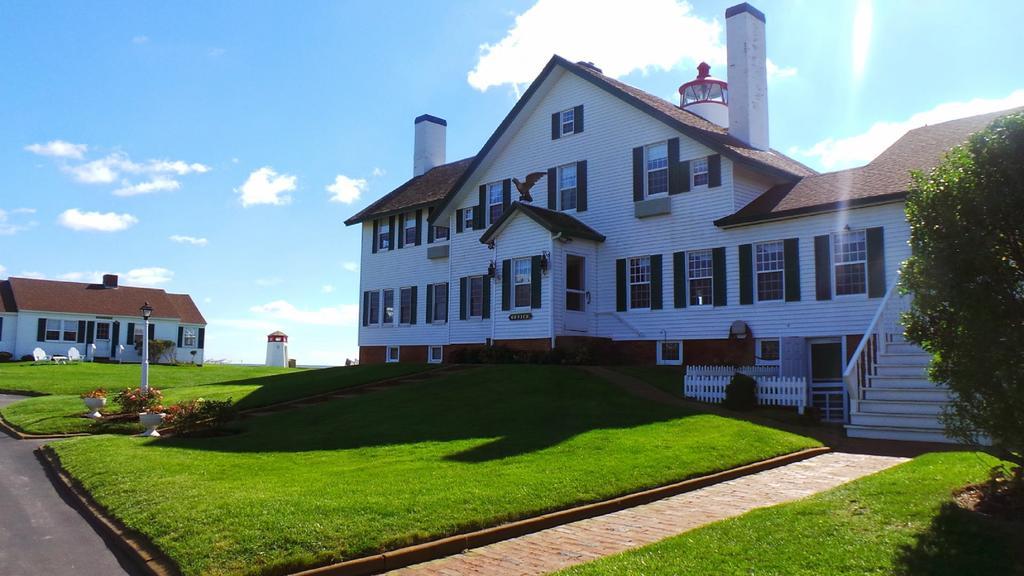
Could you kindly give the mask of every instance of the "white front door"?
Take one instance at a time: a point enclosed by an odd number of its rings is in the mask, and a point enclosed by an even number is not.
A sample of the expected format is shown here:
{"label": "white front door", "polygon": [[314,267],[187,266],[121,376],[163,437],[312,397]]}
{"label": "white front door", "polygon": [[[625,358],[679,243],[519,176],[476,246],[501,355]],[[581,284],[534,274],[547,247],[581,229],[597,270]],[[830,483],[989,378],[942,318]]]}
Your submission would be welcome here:
{"label": "white front door", "polygon": [[103,358],[109,358],[111,347],[111,322],[98,321],[95,325],[95,332],[94,343],[96,347],[95,352],[95,356]]}
{"label": "white front door", "polygon": [[589,328],[589,321],[587,312],[590,296],[587,290],[586,258],[582,256],[573,254],[566,254],[565,283],[565,330],[574,332],[587,333]]}

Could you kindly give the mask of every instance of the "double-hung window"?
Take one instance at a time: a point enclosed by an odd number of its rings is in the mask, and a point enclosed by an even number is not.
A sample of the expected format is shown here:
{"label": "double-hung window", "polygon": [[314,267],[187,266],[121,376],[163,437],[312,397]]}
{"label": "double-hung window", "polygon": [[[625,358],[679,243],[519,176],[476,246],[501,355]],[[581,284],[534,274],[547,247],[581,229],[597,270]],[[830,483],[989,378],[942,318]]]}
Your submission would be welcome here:
{"label": "double-hung window", "polygon": [[389,248],[390,234],[390,227],[388,219],[383,219],[379,221],[378,229],[377,246],[379,250],[386,250]]}
{"label": "double-hung window", "polygon": [[709,181],[708,160],[705,156],[691,161],[692,187],[707,186]]}
{"label": "double-hung window", "polygon": [[560,115],[561,135],[563,136],[573,134],[575,131],[575,118],[574,109],[570,108],[561,112]]}
{"label": "double-hung window", "polygon": [[757,279],[757,301],[767,301],[782,300],[784,291],[784,250],[782,241],[775,241],[755,244],[755,264]]}
{"label": "double-hung window", "polygon": [[833,260],[836,295],[862,294],[866,292],[867,246],[866,241],[866,234],[864,230],[837,233],[833,237]]}
{"label": "double-hung window", "polygon": [[95,339],[100,340],[110,340],[110,322],[98,322],[96,325]]}
{"label": "double-hung window", "polygon": [[468,282],[469,286],[469,317],[483,317],[483,286],[484,278],[481,276],[470,277]]}
{"label": "double-hung window", "polygon": [[650,145],[646,147],[646,175],[647,195],[653,195],[667,193],[669,184],[668,155],[667,143],[660,143],[658,144]]}
{"label": "double-hung window", "polygon": [[45,329],[45,341],[61,341],[61,332],[62,324],[61,320],[47,319]]}
{"label": "double-hung window", "polygon": [[699,250],[688,253],[687,272],[689,287],[689,304],[692,306],[713,305],[713,277],[712,250]]}
{"label": "double-hung window", "polygon": [[650,308],[651,304],[651,265],[649,256],[642,256],[629,258],[629,300],[631,309],[639,309]]}
{"label": "double-hung window", "polygon": [[69,342],[73,342],[77,340],[78,322],[75,321],[63,320],[62,340]]}
{"label": "double-hung window", "polygon": [[415,245],[416,239],[416,234],[417,230],[415,213],[406,213],[403,217],[404,246],[410,246]]}
{"label": "double-hung window", "polygon": [[561,210],[571,210],[576,208],[577,204],[577,164],[573,163],[559,167],[558,182],[559,194]]}
{"label": "double-hung window", "polygon": [[412,308],[412,287],[400,288],[400,314],[399,323],[406,325],[411,324],[414,312]]}
{"label": "double-hung window", "polygon": [[432,296],[433,300],[432,304],[433,308],[429,313],[431,316],[431,322],[438,323],[443,323],[446,319],[448,300],[448,283],[440,283],[434,284],[432,288],[433,292]]}
{"label": "double-hung window", "polygon": [[195,328],[191,327],[184,327],[183,330],[183,336],[182,343],[184,347],[195,347],[197,342],[197,332]]}
{"label": "double-hung window", "polygon": [[379,324],[380,322],[380,291],[374,290],[376,291],[369,291],[369,316],[368,323],[372,325]]}
{"label": "double-hung window", "polygon": [[450,230],[448,226],[434,226],[434,232],[433,237],[435,242],[438,241],[444,241],[449,239]]}
{"label": "double-hung window", "polygon": [[463,230],[472,230],[474,226],[474,207],[463,209]]}
{"label": "double-hung window", "polygon": [[488,224],[492,224],[498,220],[502,214],[504,208],[503,201],[503,185],[501,181],[491,183],[487,185],[488,214],[489,218]]}
{"label": "double-hung window", "polygon": [[532,277],[531,258],[518,258],[513,260],[514,305],[517,308],[529,308],[531,304],[532,285],[531,284]]}
{"label": "double-hung window", "polygon": [[385,326],[394,324],[394,289],[386,289],[382,291],[383,297],[383,320],[382,322]]}

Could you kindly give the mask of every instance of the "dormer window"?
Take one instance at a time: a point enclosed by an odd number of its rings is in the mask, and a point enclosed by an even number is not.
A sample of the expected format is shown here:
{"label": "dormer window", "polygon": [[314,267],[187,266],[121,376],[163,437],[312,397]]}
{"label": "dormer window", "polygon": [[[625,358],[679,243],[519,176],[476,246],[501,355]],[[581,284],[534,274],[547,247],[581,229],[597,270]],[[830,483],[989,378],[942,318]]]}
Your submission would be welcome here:
{"label": "dormer window", "polygon": [[669,184],[668,155],[667,144],[663,142],[658,144],[650,145],[646,147],[646,176],[647,196],[667,193]]}
{"label": "dormer window", "polygon": [[692,187],[707,186],[709,182],[709,176],[708,161],[707,156],[693,160],[691,163],[692,183]]}
{"label": "dormer window", "polygon": [[574,109],[568,109],[560,113],[561,125],[561,135],[567,135],[575,133],[575,118]]}

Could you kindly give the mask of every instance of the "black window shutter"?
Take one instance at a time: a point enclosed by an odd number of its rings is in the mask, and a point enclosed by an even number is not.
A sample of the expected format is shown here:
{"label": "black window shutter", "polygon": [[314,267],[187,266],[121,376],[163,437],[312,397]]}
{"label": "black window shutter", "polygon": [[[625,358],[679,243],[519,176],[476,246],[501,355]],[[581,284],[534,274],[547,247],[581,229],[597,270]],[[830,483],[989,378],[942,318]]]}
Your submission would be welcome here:
{"label": "black window shutter", "polygon": [[584,109],[583,105],[579,105],[574,107],[574,133],[580,133],[584,131]]}
{"label": "black window shutter", "polygon": [[688,192],[691,188],[691,178],[690,163],[688,160],[679,162],[681,177],[681,192]]}
{"label": "black window shutter", "polygon": [[549,168],[547,172],[547,180],[548,196],[547,207],[551,210],[557,210],[558,206],[557,189],[558,189],[557,174],[557,168]]}
{"label": "black window shutter", "polygon": [[395,216],[393,215],[389,217],[389,233],[388,250],[394,250],[395,246],[396,227]]}
{"label": "black window shutter", "polygon": [[644,148],[642,146],[633,148],[632,154],[633,170],[633,202],[642,201],[644,197]]}
{"label": "black window shutter", "polygon": [[120,322],[114,321],[112,328],[111,335],[110,358],[116,357],[117,350],[119,338],[120,326]]}
{"label": "black window shutter", "polygon": [[502,182],[502,192],[503,212],[509,210],[512,201],[511,196],[511,179],[504,179]]}
{"label": "black window shutter", "polygon": [[482,279],[482,318],[487,319],[491,317],[491,279],[485,275]]}
{"label": "black window shutter", "polygon": [[411,309],[410,320],[410,324],[416,325],[417,321],[418,309],[417,303],[418,297],[418,286],[411,286],[411,292],[410,305]]}
{"label": "black window shutter", "polygon": [[551,115],[551,139],[555,140],[559,139],[561,130],[560,119],[560,113],[556,112]]}
{"label": "black window shutter", "polygon": [[463,233],[464,213],[463,209],[456,209],[456,233]]}
{"label": "black window shutter", "polygon": [[134,329],[135,325],[132,321],[127,324],[126,338],[125,342],[128,346],[134,344],[135,340],[135,331]]}
{"label": "black window shutter", "polygon": [[368,326],[369,322],[369,292],[364,290],[363,295],[363,301],[362,326]]}
{"label": "black window shutter", "polygon": [[468,278],[464,277],[460,279],[460,320],[467,320],[467,304],[468,296],[467,292],[468,288]]}
{"label": "black window shutter", "polygon": [[624,312],[627,308],[626,279],[626,259],[616,259],[616,307],[617,311]]}
{"label": "black window shutter", "polygon": [[709,188],[712,188],[721,186],[721,157],[718,153],[707,157],[708,169],[708,184]]}
{"label": "black window shutter", "polygon": [[651,273],[651,309],[663,309],[663,259],[661,254],[650,255]]}
{"label": "black window shutter", "polygon": [[686,253],[683,251],[673,253],[673,286],[674,308],[686,308]]}
{"label": "black window shutter", "polygon": [[379,224],[378,220],[374,219],[372,225],[371,253],[377,253],[378,249]]}
{"label": "black window shutter", "polygon": [[799,252],[799,246],[797,238],[784,239],[784,273],[785,301],[800,301],[801,297]]}
{"label": "black window shutter", "polygon": [[94,335],[95,321],[88,321],[86,328],[86,337],[85,344],[92,344],[94,341]]}
{"label": "black window shutter", "polygon": [[86,321],[83,320],[78,322],[78,328],[76,336],[76,343],[84,343],[85,339]]}
{"label": "black window shutter", "polygon": [[430,219],[433,213],[434,209],[432,206],[428,210],[426,222],[427,230],[427,240],[428,244],[433,243],[435,239],[434,234],[434,225],[430,225]]}
{"label": "black window shutter", "polygon": [[2,340],[3,332],[3,317],[0,317],[0,340]]}
{"label": "black window shutter", "polygon": [[399,230],[398,233],[398,248],[403,248],[405,243],[404,241],[405,237],[405,214],[400,213],[397,218]]}
{"label": "black window shutter", "polygon": [[154,340],[155,338],[155,324],[149,324],[148,329],[148,340]]}
{"label": "black window shutter", "polygon": [[511,309],[511,292],[512,288],[511,267],[511,260],[505,259],[502,263],[502,310],[507,311]]}
{"label": "black window shutter", "polygon": [[582,212],[587,210],[587,163],[586,159],[581,161],[577,162],[577,203],[576,212]]}
{"label": "black window shutter", "polygon": [[181,326],[178,327],[177,340],[177,346],[182,348],[183,344],[183,332],[184,328]]}
{"label": "black window shutter", "polygon": [[672,138],[668,140],[667,148],[669,171],[669,195],[677,194],[684,191],[684,181],[686,177],[683,172],[683,166],[680,160],[680,143],[679,138]]}
{"label": "black window shutter", "polygon": [[727,305],[727,300],[726,255],[724,247],[712,248],[713,296],[713,304],[715,307]]}
{"label": "black window shutter", "polygon": [[815,274],[816,296],[816,300],[830,300],[832,295],[830,261],[830,239],[829,235],[822,235],[814,237],[815,261]]}
{"label": "black window shutter", "polygon": [[531,257],[531,308],[538,309],[542,307],[542,287],[541,264],[541,256],[536,255]]}
{"label": "black window shutter", "polygon": [[434,284],[426,284],[426,294],[425,301],[426,299],[425,314],[425,323],[429,324],[434,322],[433,314],[434,302]]}
{"label": "black window shutter", "polygon": [[486,185],[481,185],[478,190],[479,202],[478,206],[474,211],[474,230],[482,230],[486,228],[487,201],[486,194]]}
{"label": "black window shutter", "polygon": [[418,209],[415,213],[415,245],[419,247],[422,243],[422,225],[423,221],[422,214],[422,209]]}
{"label": "black window shutter", "polygon": [[886,283],[884,253],[884,233],[882,227],[868,228],[866,232],[867,250],[867,268],[868,296],[872,298],[883,297],[886,292]]}
{"label": "black window shutter", "polygon": [[46,322],[46,318],[39,318],[37,322],[37,342],[45,342]]}
{"label": "black window shutter", "polygon": [[445,296],[444,309],[444,313],[443,317],[445,322],[447,322],[449,318],[448,314],[450,298],[450,292],[449,283],[445,282],[444,284],[445,290],[444,289]]}
{"label": "black window shutter", "polygon": [[752,244],[743,244],[738,246],[739,270],[740,305],[746,305],[753,304],[753,271]]}
{"label": "black window shutter", "polygon": [[197,348],[204,349],[205,345],[205,328],[199,328],[198,333],[198,337]]}

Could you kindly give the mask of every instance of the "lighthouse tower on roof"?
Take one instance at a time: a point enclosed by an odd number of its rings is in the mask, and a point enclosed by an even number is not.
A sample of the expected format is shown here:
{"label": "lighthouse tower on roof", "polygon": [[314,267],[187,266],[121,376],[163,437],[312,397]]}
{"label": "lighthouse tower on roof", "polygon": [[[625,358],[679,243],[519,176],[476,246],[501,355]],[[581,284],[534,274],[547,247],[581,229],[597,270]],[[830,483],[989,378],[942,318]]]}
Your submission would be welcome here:
{"label": "lighthouse tower on roof", "polygon": [[288,355],[288,336],[280,331],[275,331],[267,336],[266,366],[287,367],[289,358]]}
{"label": "lighthouse tower on roof", "polygon": [[710,66],[705,62],[701,62],[698,66],[698,76],[693,80],[682,84],[678,91],[680,95],[680,108],[691,112],[724,128],[729,128],[728,87],[727,82],[710,76]]}

